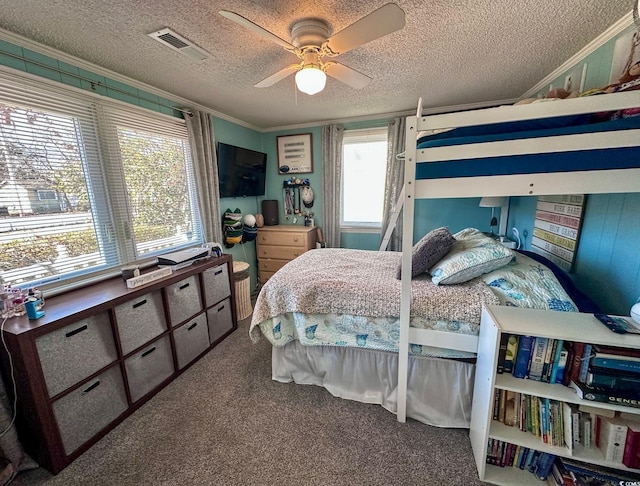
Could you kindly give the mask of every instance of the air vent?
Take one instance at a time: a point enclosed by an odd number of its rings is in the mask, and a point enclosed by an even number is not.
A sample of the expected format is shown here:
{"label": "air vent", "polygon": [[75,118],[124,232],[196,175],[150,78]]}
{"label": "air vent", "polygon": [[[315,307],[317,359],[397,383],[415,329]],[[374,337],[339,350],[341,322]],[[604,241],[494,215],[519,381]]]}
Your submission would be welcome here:
{"label": "air vent", "polygon": [[208,58],[210,54],[194,44],[187,39],[167,28],[161,30],[148,34],[148,35],[164,45],[187,56],[192,59],[199,62]]}

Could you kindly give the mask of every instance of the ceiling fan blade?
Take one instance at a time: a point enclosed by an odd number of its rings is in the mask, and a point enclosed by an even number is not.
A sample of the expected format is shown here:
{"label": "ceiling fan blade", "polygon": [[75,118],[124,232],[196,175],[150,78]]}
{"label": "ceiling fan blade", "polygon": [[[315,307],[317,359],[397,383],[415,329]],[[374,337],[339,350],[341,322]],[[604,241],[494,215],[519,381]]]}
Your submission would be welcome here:
{"label": "ceiling fan blade", "polygon": [[361,45],[394,32],[403,28],[405,24],[405,13],[399,6],[393,3],[388,3],[342,30],[328,39],[325,45],[332,55],[338,55],[346,52]]}
{"label": "ceiling fan blade", "polygon": [[325,70],[326,74],[350,86],[355,89],[361,89],[367,86],[371,82],[372,78],[338,62],[329,62],[325,64]]}
{"label": "ceiling fan blade", "polygon": [[255,87],[262,88],[269,87],[273,85],[282,80],[296,71],[300,68],[300,64],[292,64],[287,67],[279,71],[260,82],[253,86]]}
{"label": "ceiling fan blade", "polygon": [[218,12],[223,16],[235,22],[275,43],[288,50],[295,50],[295,47],[291,44],[242,16],[236,13],[224,10]]}

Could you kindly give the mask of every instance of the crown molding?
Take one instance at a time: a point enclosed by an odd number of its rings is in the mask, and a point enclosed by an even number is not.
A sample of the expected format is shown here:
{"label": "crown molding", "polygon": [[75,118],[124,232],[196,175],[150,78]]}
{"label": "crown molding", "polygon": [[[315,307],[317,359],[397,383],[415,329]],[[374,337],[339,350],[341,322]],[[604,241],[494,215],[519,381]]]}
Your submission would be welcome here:
{"label": "crown molding", "polygon": [[52,58],[112,79],[130,86],[161,97],[176,103],[181,108],[185,108],[196,109],[210,114],[213,116],[256,131],[261,132],[260,128],[244,121],[217,111],[211,108],[152,86],[107,69],[74,56],[68,54],[7,30],[0,28],[0,39],[13,44]]}

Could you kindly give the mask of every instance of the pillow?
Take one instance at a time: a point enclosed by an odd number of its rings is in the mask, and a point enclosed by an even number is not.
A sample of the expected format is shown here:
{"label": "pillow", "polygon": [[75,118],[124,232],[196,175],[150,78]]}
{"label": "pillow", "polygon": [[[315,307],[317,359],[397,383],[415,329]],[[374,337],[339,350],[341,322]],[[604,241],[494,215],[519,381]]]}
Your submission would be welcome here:
{"label": "pillow", "polygon": [[483,274],[497,269],[509,263],[515,255],[513,251],[474,228],[467,228],[453,235],[457,240],[447,255],[439,261],[431,268],[432,282],[436,284],[456,284],[466,282]]}
{"label": "pillow", "polygon": [[[412,250],[412,278],[426,271],[448,253],[456,241],[449,231],[447,227],[441,227],[433,230],[428,233],[419,241],[414,246]],[[402,263],[400,262],[397,267],[396,276],[397,279],[401,279]]]}

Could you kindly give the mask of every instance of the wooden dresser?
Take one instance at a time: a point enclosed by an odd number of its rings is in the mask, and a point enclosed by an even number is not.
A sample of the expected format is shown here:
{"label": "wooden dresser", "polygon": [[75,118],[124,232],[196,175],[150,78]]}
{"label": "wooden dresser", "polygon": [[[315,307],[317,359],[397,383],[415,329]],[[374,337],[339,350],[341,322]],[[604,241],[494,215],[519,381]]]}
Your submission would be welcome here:
{"label": "wooden dresser", "polygon": [[265,226],[258,229],[258,233],[256,247],[258,263],[260,283],[264,284],[274,273],[287,263],[308,250],[315,248],[317,239],[317,228],[295,225],[276,225],[274,226]]}

